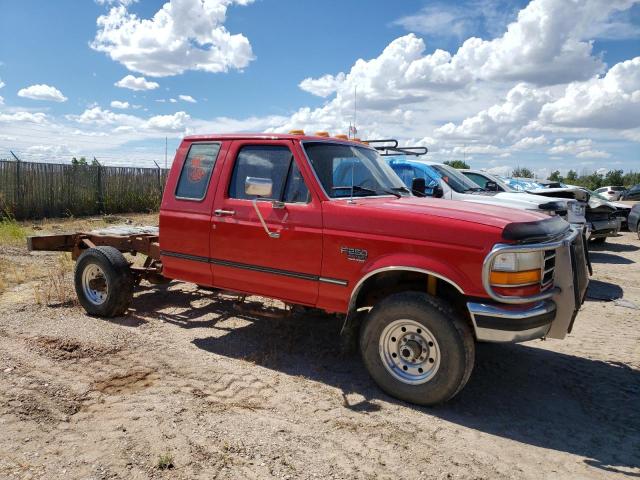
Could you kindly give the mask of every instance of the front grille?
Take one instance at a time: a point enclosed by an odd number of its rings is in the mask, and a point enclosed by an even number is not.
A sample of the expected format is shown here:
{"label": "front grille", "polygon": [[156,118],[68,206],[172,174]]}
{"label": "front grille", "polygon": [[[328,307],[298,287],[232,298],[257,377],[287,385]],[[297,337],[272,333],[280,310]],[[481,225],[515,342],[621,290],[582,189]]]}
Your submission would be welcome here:
{"label": "front grille", "polygon": [[541,281],[541,290],[543,291],[553,286],[555,266],[556,260],[556,254],[555,250],[548,250],[544,252],[544,262],[543,273]]}

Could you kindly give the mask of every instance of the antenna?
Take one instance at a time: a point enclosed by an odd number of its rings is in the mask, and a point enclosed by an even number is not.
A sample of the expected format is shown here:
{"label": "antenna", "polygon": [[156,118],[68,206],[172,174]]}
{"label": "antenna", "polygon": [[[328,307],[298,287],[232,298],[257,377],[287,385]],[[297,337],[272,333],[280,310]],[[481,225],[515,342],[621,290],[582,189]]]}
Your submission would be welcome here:
{"label": "antenna", "polygon": [[348,138],[356,138],[357,132],[356,122],[357,120],[357,86],[355,86],[354,89],[354,104],[353,125],[350,120],[349,127],[349,131]]}

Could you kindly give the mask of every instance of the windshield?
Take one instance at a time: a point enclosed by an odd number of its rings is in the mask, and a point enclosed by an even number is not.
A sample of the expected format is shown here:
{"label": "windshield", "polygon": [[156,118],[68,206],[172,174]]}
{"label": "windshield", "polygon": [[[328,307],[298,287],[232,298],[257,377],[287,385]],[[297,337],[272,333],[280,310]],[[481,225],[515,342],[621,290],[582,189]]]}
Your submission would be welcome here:
{"label": "windshield", "polygon": [[369,148],[350,145],[324,142],[305,142],[303,146],[313,168],[327,195],[332,198],[343,198],[352,196],[397,195],[411,195],[401,180],[376,151]]}
{"label": "windshield", "polygon": [[437,171],[447,185],[457,192],[462,193],[468,191],[479,191],[483,190],[481,187],[453,168],[446,165],[432,164],[431,167]]}

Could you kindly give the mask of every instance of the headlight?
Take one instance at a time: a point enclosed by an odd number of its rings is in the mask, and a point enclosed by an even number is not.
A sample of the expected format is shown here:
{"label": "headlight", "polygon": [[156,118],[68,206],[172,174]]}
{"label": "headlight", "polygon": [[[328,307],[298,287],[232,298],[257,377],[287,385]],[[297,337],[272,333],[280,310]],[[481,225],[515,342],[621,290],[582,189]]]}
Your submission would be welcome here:
{"label": "headlight", "polygon": [[535,252],[515,253],[504,252],[495,257],[492,270],[499,271],[515,272],[519,271],[536,269],[542,269],[543,254],[540,250]]}
{"label": "headlight", "polygon": [[535,252],[513,253],[508,252],[502,253],[496,256],[493,262],[490,277],[490,281],[491,285],[504,287],[515,286],[521,286],[538,284],[541,280],[544,261],[543,251]]}

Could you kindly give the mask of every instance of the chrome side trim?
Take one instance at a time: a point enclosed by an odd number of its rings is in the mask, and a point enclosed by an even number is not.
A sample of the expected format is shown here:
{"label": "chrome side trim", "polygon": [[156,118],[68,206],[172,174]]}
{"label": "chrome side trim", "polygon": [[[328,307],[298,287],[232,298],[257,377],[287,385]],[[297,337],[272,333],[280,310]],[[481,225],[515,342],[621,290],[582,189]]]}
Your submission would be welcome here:
{"label": "chrome side trim", "polygon": [[348,282],[344,280],[335,279],[333,278],[323,277],[319,277],[318,281],[325,283],[333,284],[341,286],[347,286]]}
{"label": "chrome side trim", "polygon": [[562,239],[556,241],[545,243],[537,243],[520,245],[506,244],[496,244],[483,262],[482,278],[483,286],[490,297],[496,301],[503,303],[512,304],[533,303],[548,299],[559,293],[560,289],[557,287],[552,288],[533,296],[503,296],[493,291],[490,281],[490,276],[491,270],[495,257],[501,253],[507,252],[512,253],[523,253],[537,251],[557,250],[558,248],[567,247],[574,241],[578,234],[578,230],[571,229],[570,233]]}
{"label": "chrome side trim", "polygon": [[389,267],[384,267],[371,271],[360,279],[352,291],[350,299],[348,312],[354,311],[357,297],[360,290],[366,280],[380,273],[390,271],[406,271],[422,273],[431,275],[452,285],[462,294],[464,295],[464,291],[454,282],[445,276],[429,270],[405,266],[387,266]]}
{"label": "chrome side trim", "polygon": [[327,277],[323,277],[311,274],[260,266],[259,265],[247,264],[213,258],[180,253],[176,252],[161,250],[161,256],[165,256],[187,260],[212,264],[221,266],[241,269],[289,277],[293,278],[337,285],[345,287],[349,285],[347,280],[338,279]]}

